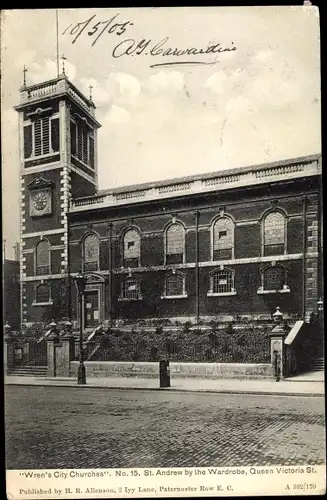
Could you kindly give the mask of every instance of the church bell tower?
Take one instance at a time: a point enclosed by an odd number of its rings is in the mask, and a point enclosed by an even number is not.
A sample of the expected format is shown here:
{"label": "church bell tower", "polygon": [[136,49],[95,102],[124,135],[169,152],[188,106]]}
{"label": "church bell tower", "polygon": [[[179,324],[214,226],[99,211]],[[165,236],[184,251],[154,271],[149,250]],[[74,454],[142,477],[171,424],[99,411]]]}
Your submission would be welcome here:
{"label": "church bell tower", "polygon": [[100,126],[95,117],[95,107],[91,96],[87,99],[69,80],[64,71],[55,79],[34,85],[27,86],[24,72],[24,83],[20,90],[20,104],[14,107],[19,115],[20,173],[20,241],[21,319],[23,326],[39,322],[49,322],[52,318],[57,321],[69,315],[68,286],[68,233],[67,212],[69,208],[70,199],[82,196],[92,196],[97,190],[97,131]]}

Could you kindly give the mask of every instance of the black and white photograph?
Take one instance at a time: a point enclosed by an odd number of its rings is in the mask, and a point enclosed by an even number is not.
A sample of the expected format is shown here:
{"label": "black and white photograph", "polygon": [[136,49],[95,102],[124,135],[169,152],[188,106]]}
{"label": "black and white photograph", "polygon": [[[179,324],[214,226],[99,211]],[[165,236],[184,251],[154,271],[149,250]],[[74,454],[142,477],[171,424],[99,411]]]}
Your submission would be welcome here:
{"label": "black and white photograph", "polygon": [[3,352],[4,368],[6,490],[8,500],[271,495],[323,495],[326,491],[324,359],[323,228],[319,9],[309,1],[297,6],[245,7],[105,8],[3,10],[1,14],[3,259]]}

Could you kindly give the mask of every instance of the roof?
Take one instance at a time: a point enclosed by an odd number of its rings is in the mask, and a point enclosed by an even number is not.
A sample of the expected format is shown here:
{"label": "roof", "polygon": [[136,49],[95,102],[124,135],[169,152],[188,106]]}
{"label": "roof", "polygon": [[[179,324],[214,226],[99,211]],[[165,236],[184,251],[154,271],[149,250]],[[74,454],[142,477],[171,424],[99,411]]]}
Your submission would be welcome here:
{"label": "roof", "polygon": [[109,194],[119,194],[127,192],[131,192],[140,190],[166,186],[187,182],[190,182],[198,180],[204,180],[229,175],[236,175],[239,173],[245,173],[250,171],[261,170],[262,168],[267,169],[278,167],[282,167],[291,164],[305,163],[318,160],[320,159],[321,155],[317,153],[310,155],[286,159],[269,163],[256,164],[254,165],[241,167],[226,169],[202,174],[173,178],[165,180],[123,186],[115,188],[100,190],[98,191],[97,195],[91,196],[101,196]]}
{"label": "roof", "polygon": [[170,198],[182,197],[193,195],[215,193],[232,189],[240,189],[279,182],[292,182],[296,180],[310,178],[321,174],[320,154],[316,154],[269,163],[236,168],[208,173],[140,184],[119,187],[100,191],[92,196],[75,198],[71,201],[70,212],[88,211],[108,207],[115,207],[153,201],[166,200]]}

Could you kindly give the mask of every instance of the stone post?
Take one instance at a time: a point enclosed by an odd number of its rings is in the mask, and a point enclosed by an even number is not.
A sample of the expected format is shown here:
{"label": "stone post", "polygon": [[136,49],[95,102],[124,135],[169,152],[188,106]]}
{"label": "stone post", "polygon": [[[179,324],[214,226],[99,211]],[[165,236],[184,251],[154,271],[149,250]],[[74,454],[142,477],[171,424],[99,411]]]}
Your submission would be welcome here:
{"label": "stone post", "polygon": [[284,343],[286,337],[289,332],[289,327],[284,323],[283,319],[283,315],[280,311],[278,306],[276,309],[276,311],[273,315],[273,318],[276,325],[270,334],[271,348],[271,361],[273,372],[277,382],[278,381],[284,378],[288,375],[287,371],[286,356],[285,344]]}
{"label": "stone post", "polygon": [[56,324],[53,320],[50,324],[51,333],[47,338],[47,377],[56,377],[56,346],[59,341],[59,337]]}
{"label": "stone post", "polygon": [[5,375],[9,374],[11,371],[13,367],[14,363],[14,340],[11,333],[11,328],[10,326],[7,322],[4,326],[4,354],[3,358],[4,366],[4,371]]}
{"label": "stone post", "polygon": [[67,377],[71,376],[70,364],[75,358],[75,339],[72,333],[68,330],[61,338],[61,364],[57,363],[56,372],[56,376]]}

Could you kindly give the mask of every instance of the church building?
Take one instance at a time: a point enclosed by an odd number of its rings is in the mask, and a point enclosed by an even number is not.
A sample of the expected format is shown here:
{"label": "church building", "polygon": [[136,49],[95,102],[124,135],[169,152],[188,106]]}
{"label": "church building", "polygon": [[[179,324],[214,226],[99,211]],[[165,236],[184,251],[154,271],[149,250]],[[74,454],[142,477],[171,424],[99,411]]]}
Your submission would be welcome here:
{"label": "church building", "polygon": [[141,321],[184,322],[237,321],[241,319],[270,319],[278,305],[286,318],[303,319],[316,311],[318,298],[322,295],[321,174],[321,157],[317,155],[282,160],[277,162],[224,170],[217,168],[217,172],[106,190],[99,189],[97,139],[100,123],[96,120],[95,104],[78,90],[63,73],[58,78],[35,85],[21,87],[21,101],[15,108],[19,114],[20,160],[20,239],[21,322],[25,325],[69,318],[77,328],[80,315],[74,278],[81,270],[87,279],[83,302],[83,328],[90,331],[99,325],[110,326]]}

